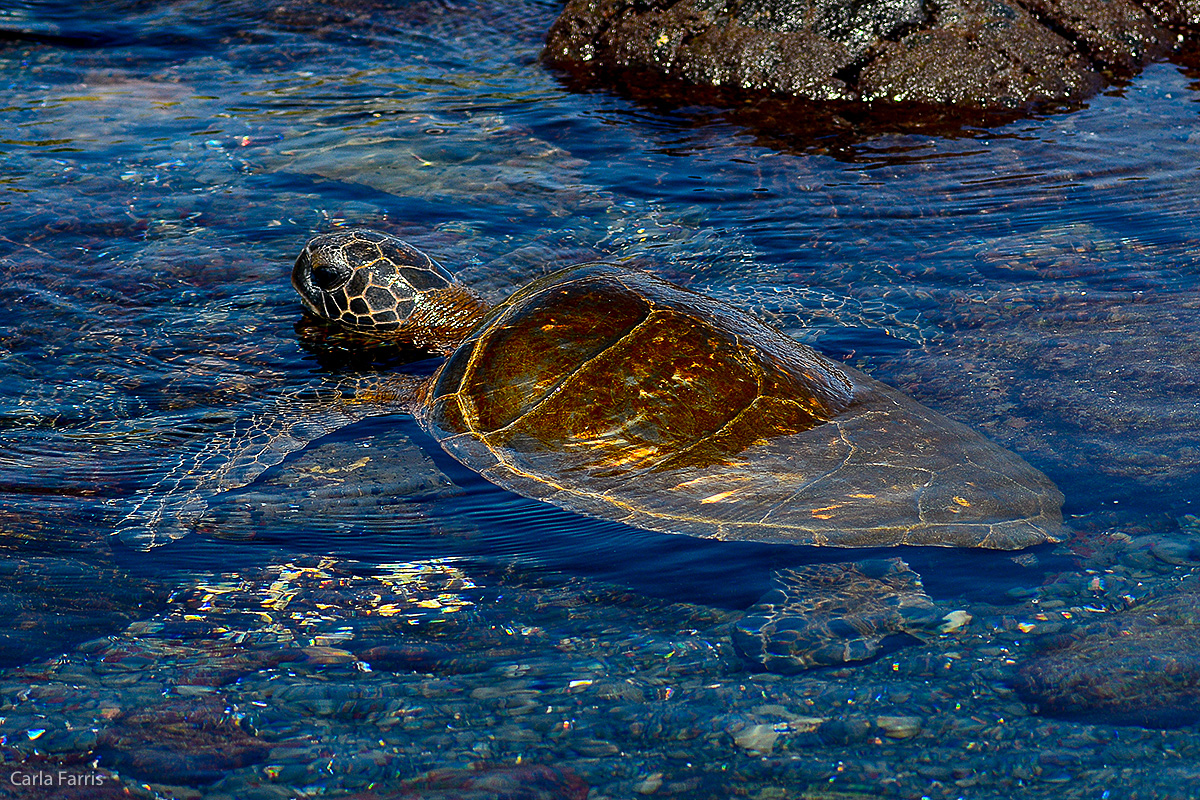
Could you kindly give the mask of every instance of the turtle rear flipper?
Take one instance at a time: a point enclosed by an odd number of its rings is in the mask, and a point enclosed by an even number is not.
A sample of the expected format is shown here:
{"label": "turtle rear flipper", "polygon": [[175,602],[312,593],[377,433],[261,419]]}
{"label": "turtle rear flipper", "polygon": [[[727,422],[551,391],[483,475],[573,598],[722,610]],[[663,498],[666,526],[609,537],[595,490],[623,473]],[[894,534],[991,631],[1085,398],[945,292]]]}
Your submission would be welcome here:
{"label": "turtle rear flipper", "polygon": [[265,410],[237,421],[233,428],[219,433],[176,455],[164,475],[134,501],[133,506],[118,523],[116,533],[125,545],[138,549],[149,549],[183,537],[198,525],[214,496],[252,483],[260,474],[319,438],[368,417],[408,411],[424,380],[411,374],[384,376],[372,375],[334,380],[275,400]]}
{"label": "turtle rear flipper", "polygon": [[734,644],[744,658],[771,672],[793,673],[814,667],[835,665],[873,658],[888,640],[904,634],[923,640],[935,638],[945,615],[924,591],[918,575],[899,557],[852,563],[818,564],[778,571],[773,577],[774,588],[761,598],[734,628]]}

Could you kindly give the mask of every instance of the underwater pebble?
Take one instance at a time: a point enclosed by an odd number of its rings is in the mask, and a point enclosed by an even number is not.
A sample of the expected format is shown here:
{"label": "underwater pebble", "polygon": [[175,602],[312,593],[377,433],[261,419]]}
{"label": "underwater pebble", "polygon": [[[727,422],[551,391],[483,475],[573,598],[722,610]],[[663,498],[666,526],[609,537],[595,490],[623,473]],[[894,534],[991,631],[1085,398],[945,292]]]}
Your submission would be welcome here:
{"label": "underwater pebble", "polygon": [[942,618],[943,622],[938,628],[939,633],[948,634],[956,633],[968,625],[973,619],[971,614],[963,610],[956,610],[947,614]]}
{"label": "underwater pebble", "polygon": [[734,741],[737,746],[751,753],[762,755],[770,755],[780,735],[774,725],[758,724],[734,734]]}
{"label": "underwater pebble", "polygon": [[594,739],[579,739],[570,742],[570,748],[581,755],[591,757],[601,758],[616,755],[620,752],[620,748],[611,742]]}
{"label": "underwater pebble", "polygon": [[326,646],[312,646],[301,649],[309,662],[315,664],[328,665],[353,663],[357,660],[355,654],[342,649]]}
{"label": "underwater pebble", "polygon": [[873,727],[870,721],[863,717],[855,715],[842,719],[831,719],[826,721],[817,729],[817,733],[822,742],[833,745],[847,745],[865,741]]}
{"label": "underwater pebble", "polygon": [[1185,565],[1194,563],[1198,560],[1194,541],[1177,538],[1159,538],[1151,545],[1150,549],[1154,556],[1165,563],[1173,565]]}
{"label": "underwater pebble", "polygon": [[921,732],[921,719],[917,717],[905,716],[880,716],[875,719],[876,726],[882,730],[885,736],[895,739],[905,739],[914,737]]}
{"label": "underwater pebble", "polygon": [[634,785],[634,791],[639,794],[646,795],[655,794],[663,784],[663,777],[662,773],[653,773],[641,781]]}

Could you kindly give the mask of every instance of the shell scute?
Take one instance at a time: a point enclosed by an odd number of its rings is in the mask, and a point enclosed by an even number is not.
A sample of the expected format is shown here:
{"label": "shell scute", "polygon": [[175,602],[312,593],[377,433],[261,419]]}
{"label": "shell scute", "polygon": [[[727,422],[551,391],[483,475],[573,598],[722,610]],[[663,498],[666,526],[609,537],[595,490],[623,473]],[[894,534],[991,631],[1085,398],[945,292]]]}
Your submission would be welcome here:
{"label": "shell scute", "polygon": [[[608,297],[589,281],[576,281],[530,294],[520,306],[504,305],[495,319],[470,346],[469,362],[456,390],[473,408],[472,428],[490,433],[506,427],[541,404],[583,366],[626,337],[649,313],[648,305],[635,296]],[[458,352],[450,360],[458,360]]]}

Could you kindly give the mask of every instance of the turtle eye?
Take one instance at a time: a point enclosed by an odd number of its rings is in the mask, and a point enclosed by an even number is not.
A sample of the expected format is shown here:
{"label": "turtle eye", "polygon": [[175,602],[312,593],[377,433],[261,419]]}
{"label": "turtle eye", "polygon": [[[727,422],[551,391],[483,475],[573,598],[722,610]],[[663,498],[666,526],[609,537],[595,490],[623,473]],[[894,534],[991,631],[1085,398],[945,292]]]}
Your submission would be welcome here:
{"label": "turtle eye", "polygon": [[353,270],[347,265],[326,260],[322,260],[313,264],[310,272],[313,284],[322,291],[328,292],[339,288],[349,280]]}

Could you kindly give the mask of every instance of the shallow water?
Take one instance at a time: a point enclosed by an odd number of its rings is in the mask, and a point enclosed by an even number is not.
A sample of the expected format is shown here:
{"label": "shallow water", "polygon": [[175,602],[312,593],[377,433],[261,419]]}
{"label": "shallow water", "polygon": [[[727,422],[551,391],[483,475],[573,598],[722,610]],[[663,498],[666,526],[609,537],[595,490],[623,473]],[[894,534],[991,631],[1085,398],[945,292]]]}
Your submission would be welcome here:
{"label": "shallow water", "polygon": [[[1194,536],[1200,484],[1200,135],[1196,67],[1162,62],[1073,112],[949,134],[874,134],[857,140],[790,137],[713,108],[652,109],[607,93],[574,93],[536,60],[556,4],[452,2],[259,4],[201,1],[166,3],[19,3],[0,10],[0,266],[9,303],[0,330],[0,545],[5,551],[0,639],[3,754],[6,759],[99,760],[129,785],[190,783],[211,798],[393,790],[431,768],[547,764],[583,777],[597,798],[642,793],[780,798],[829,789],[890,797],[1188,797],[1200,792],[1200,740],[1191,727],[1168,732],[1039,718],[1007,688],[1016,654],[1068,615],[1104,614],[1188,575],[1191,562],[1151,557],[1151,538]],[[448,458],[405,416],[372,419],[327,437],[245,487],[216,498],[201,528],[173,544],[142,553],[112,535],[127,508],[189,452],[276,400],[349,368],[398,366],[394,352],[354,358],[310,334],[288,282],[291,261],[310,234],[353,225],[387,229],[429,252],[493,300],[555,267],[597,257],[630,264],[751,309],[832,357],[848,361],[1019,453],[1062,487],[1074,541],[1029,555],[904,552],[936,600],[976,615],[964,637],[904,649],[863,667],[783,678],[750,674],[728,645],[728,623],[768,588],[772,569],[845,554],[660,535],[583,518],[497,490]],[[125,711],[165,699],[211,698],[274,748],[265,758],[220,762],[212,785],[179,768],[129,766],[147,745],[103,738]],[[379,608],[425,608],[443,626],[418,665],[365,673],[339,655],[391,642]],[[924,729],[913,740],[853,731],[881,715],[920,716]],[[280,648],[332,648],[274,664],[236,649],[249,640]],[[326,696],[358,687],[401,702],[364,708]],[[188,599],[207,593],[246,608],[234,621]],[[743,731],[776,732],[772,746],[747,747]],[[304,619],[281,611],[321,589]],[[194,675],[208,656],[224,664],[221,678]],[[805,727],[810,717],[841,721],[819,736]],[[1113,541],[1130,545],[1101,564]]]}

